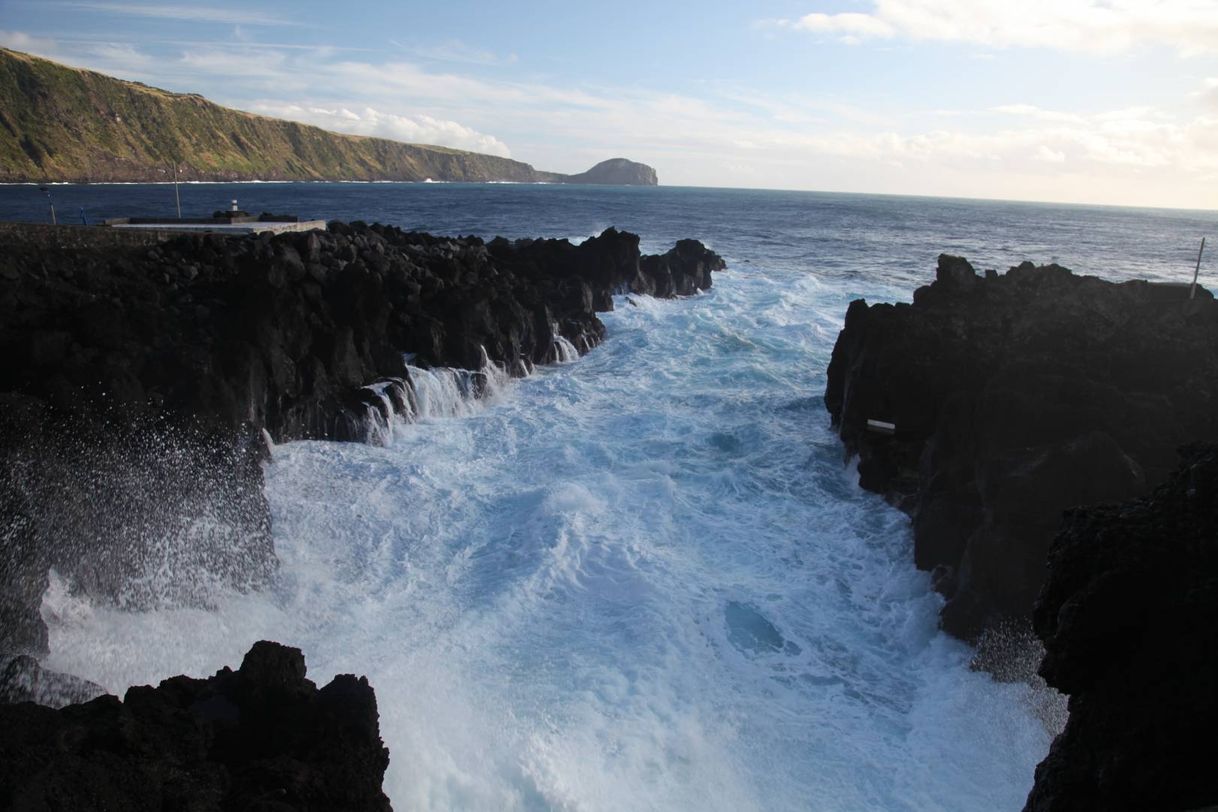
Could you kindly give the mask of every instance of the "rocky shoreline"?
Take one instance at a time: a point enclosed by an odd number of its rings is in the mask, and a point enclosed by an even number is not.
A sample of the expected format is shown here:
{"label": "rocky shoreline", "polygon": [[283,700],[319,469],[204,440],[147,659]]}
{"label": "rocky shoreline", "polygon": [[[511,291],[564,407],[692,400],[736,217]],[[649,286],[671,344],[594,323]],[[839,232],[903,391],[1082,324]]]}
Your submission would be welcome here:
{"label": "rocky shoreline", "polygon": [[1002,662],[1004,637],[1023,636],[1031,625],[1046,649],[1038,673],[1069,698],[1069,720],[1038,769],[1026,811],[1192,809],[1218,802],[1209,756],[1218,694],[1218,648],[1212,618],[1218,614],[1218,357],[1218,304],[1204,288],[1142,282],[1110,283],[1053,265],[978,275],[964,258],[941,255],[934,283],[916,290],[912,304],[851,303],[830,364],[825,402],[848,454],[857,454],[860,485],[883,495],[912,517],[916,562],[946,599],[940,620],[945,631],[981,644],[979,664],[997,673],[1020,671]]}
{"label": "rocky shoreline", "polygon": [[829,367],[825,402],[848,453],[859,455],[859,484],[886,497],[912,516],[916,565],[933,573],[936,588],[947,600],[940,619],[945,630],[971,641],[1006,622],[1028,624],[1045,575],[1048,546],[1066,508],[1143,496],[1175,468],[1177,447],[1196,440],[1218,441],[1218,302],[1202,287],[1191,301],[1188,286],[1134,282],[1117,284],[1074,274],[1062,267],[1025,264],[1002,274],[977,275],[965,259],[941,255],[934,283],[916,290],[912,305],[851,303]]}
{"label": "rocky shoreline", "polygon": [[[215,584],[256,590],[277,566],[261,472],[272,442],[308,438],[378,442],[385,424],[418,414],[421,373],[453,368],[468,397],[477,397],[498,376],[516,376],[597,346],[615,293],[685,296],[708,288],[724,261],[692,239],[659,256],[641,256],[638,237],[611,229],[575,247],[566,241],[445,238],[356,223],[332,223],[325,232],[246,237],[186,236],[165,241],[57,240],[44,230],[0,231],[0,522],[4,557],[0,585],[0,805],[43,809],[52,795],[80,808],[104,801],[125,808],[322,808],[387,809],[380,785],[389,758],[379,738],[374,692],[364,679],[342,675],[320,690],[306,679],[301,652],[272,643],[257,643],[237,672],[224,669],[208,680],[172,677],[156,688],[132,688],[122,703],[93,684],[39,667],[48,640],[38,609],[52,569],[90,598],[132,608],[205,604]],[[917,291],[912,305],[852,303],[832,357],[825,403],[866,488],[883,494],[913,517],[916,560],[947,599],[942,622],[947,631],[976,642],[1008,624],[1033,626],[1047,653],[1039,673],[1070,698],[1070,720],[1038,771],[1026,810],[1192,808],[1218,799],[1205,759],[1216,710],[1214,615],[1218,609],[1218,448],[1189,441],[1218,442],[1218,304],[1208,291],[1136,282],[1115,285],[1049,265],[978,275],[963,258],[942,256],[934,283]],[[206,575],[181,582],[143,578],[155,556],[175,556],[170,570]]]}
{"label": "rocky shoreline", "polygon": [[[611,229],[577,246],[563,240],[444,238],[382,226],[333,222],[326,231],[241,237],[205,235],[115,244],[104,229],[76,230],[64,241],[42,228],[0,231],[0,515],[4,558],[0,583],[0,666],[7,669],[2,692],[8,700],[35,699],[62,705],[101,690],[36,666],[48,643],[39,608],[51,569],[89,598],[135,609],[169,605],[205,605],[215,584],[251,590],[265,584],[277,567],[261,473],[270,443],[309,438],[376,442],[390,422],[417,414],[419,373],[446,369],[468,397],[479,397],[492,377],[528,375],[534,367],[586,352],[605,338],[597,313],[612,309],[614,293],[686,296],[708,288],[724,261],[695,240],[683,240],[662,256],[641,256],[638,236]],[[150,577],[159,570],[191,577]]]}

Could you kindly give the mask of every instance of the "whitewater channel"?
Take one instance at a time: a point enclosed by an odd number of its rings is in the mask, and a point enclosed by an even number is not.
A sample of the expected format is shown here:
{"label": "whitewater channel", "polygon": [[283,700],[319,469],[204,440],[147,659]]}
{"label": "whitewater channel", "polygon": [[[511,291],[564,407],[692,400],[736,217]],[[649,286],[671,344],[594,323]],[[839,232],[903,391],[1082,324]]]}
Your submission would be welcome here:
{"label": "whitewater channel", "polygon": [[1020,808],[1053,734],[1034,712],[1037,699],[1024,684],[1001,684],[968,668],[971,650],[936,630],[940,600],[914,566],[907,518],[859,488],[823,408],[824,371],[851,292],[815,276],[749,273],[747,269],[718,276],[712,292],[679,301],[618,297],[605,343],[581,359],[539,368],[527,378],[498,382],[476,403],[437,377],[417,422],[387,425],[378,444],[299,442],[277,446],[266,472],[280,570],[269,589],[251,594],[216,592],[211,606],[129,613],[76,599],[56,580],[43,603],[52,641],[47,666],[89,678],[116,692],[180,672],[202,677],[239,661],[254,640],[271,639],[304,649],[311,678],[321,685],[336,673],[366,674],[377,692],[383,737],[392,755],[384,786],[396,809],[977,810]]}

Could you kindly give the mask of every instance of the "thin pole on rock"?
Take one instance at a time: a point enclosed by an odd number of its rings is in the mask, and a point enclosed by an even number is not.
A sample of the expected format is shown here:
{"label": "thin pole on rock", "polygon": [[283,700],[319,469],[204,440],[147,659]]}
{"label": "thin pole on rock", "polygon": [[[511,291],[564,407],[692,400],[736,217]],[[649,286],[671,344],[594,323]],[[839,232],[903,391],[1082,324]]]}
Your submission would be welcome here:
{"label": "thin pole on rock", "polygon": [[57,221],[51,189],[46,186],[40,186],[39,189],[46,194],[48,200],[51,220],[52,225],[57,225]]}
{"label": "thin pole on rock", "polygon": [[181,220],[181,211],[179,190],[178,181],[178,168],[176,160],[173,165],[174,177],[174,185],[175,197],[177,212],[177,218]]}
{"label": "thin pole on rock", "polygon": [[1202,239],[1193,280],[1190,289],[1189,300],[1194,299],[1198,279],[1202,256],[1204,249],[1206,240],[1204,236]]}

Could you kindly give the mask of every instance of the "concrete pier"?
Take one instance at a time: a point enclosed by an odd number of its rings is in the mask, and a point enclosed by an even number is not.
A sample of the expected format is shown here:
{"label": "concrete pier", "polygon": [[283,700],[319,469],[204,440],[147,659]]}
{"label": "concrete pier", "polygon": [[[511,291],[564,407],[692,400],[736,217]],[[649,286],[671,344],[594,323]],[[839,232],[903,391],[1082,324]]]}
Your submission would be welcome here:
{"label": "concrete pier", "polygon": [[326,220],[313,220],[293,222],[265,222],[254,220],[249,222],[207,222],[203,223],[179,222],[151,222],[107,223],[106,227],[119,229],[146,230],[171,233],[216,233],[237,235],[268,232],[273,234],[326,229]]}

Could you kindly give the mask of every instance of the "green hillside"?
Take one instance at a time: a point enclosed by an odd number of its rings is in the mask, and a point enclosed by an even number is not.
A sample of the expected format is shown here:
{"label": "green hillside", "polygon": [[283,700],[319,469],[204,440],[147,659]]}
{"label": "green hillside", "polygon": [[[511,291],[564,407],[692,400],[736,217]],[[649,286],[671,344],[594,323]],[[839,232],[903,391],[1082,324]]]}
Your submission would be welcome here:
{"label": "green hillside", "polygon": [[164,181],[176,159],[182,180],[405,180],[564,182],[567,176],[535,170],[529,163],[437,146],[409,144],[382,139],[335,134],[313,126],[255,115],[222,107],[194,94],[177,94],[0,48],[0,182],[45,182]]}

